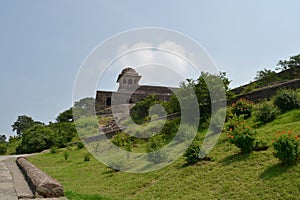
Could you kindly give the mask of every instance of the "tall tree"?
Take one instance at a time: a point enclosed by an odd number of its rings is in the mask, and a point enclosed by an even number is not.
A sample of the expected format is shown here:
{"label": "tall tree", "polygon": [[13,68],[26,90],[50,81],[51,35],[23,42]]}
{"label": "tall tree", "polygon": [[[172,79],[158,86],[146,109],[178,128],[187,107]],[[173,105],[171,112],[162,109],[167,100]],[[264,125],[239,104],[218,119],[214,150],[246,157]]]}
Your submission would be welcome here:
{"label": "tall tree", "polygon": [[0,135],[0,155],[5,154],[7,150],[7,146],[6,137],[5,135]]}
{"label": "tall tree", "polygon": [[277,65],[278,67],[279,65],[279,69],[283,70],[292,69],[299,67],[300,67],[300,54],[294,56],[292,56],[288,59],[290,60],[280,60]]}
{"label": "tall tree", "polygon": [[56,117],[56,121],[59,122],[71,122],[73,121],[73,117],[72,108],[69,109],[61,113]]}
{"label": "tall tree", "polygon": [[17,135],[20,136],[28,129],[34,125],[35,123],[33,119],[32,118],[25,115],[21,115],[23,116],[18,116],[17,120],[12,126],[12,131],[16,131]]}
{"label": "tall tree", "polygon": [[257,73],[255,79],[255,80],[259,81],[263,84],[264,84],[276,81],[277,79],[277,73],[275,71],[269,70],[265,68],[263,70],[257,71]]}

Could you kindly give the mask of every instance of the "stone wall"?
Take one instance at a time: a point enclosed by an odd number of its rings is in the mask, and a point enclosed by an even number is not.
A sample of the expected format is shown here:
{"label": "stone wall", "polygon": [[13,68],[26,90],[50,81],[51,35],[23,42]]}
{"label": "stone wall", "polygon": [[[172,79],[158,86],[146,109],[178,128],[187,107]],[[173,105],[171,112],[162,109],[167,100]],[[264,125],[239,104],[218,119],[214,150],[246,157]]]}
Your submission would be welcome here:
{"label": "stone wall", "polygon": [[123,91],[116,92],[102,91],[97,91],[96,98],[96,109],[97,113],[101,110],[105,109],[110,107],[109,100],[110,98],[110,103],[114,105],[121,104],[135,103],[144,99],[148,96],[151,95],[156,95],[156,97],[160,100],[164,101],[168,101],[171,96],[173,95],[173,91],[177,89],[178,88],[172,88],[157,86],[139,86],[134,92],[134,93]]}
{"label": "stone wall", "polygon": [[244,98],[249,100],[252,101],[256,102],[263,99],[268,99],[272,97],[276,94],[279,89],[296,89],[300,88],[300,79],[295,79],[286,82],[274,85],[273,85],[260,89],[247,93],[240,95],[232,101],[230,103],[235,101],[240,98]]}

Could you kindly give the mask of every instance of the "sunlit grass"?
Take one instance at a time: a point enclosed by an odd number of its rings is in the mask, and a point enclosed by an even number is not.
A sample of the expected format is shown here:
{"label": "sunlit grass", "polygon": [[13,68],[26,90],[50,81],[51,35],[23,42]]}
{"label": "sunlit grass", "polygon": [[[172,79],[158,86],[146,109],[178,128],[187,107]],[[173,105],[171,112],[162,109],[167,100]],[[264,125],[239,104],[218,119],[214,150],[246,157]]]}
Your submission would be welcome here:
{"label": "sunlit grass", "polygon": [[93,158],[88,162],[84,162],[85,149],[78,150],[74,147],[70,152],[70,156],[68,161],[64,160],[62,150],[57,154],[45,153],[29,158],[30,161],[63,184],[67,195],[71,199],[100,199],[103,197],[110,199],[141,199],[145,200],[150,199],[299,199],[300,193],[300,162],[290,167],[280,165],[279,160],[273,156],[274,150],[272,146],[272,140],[278,131],[287,130],[292,129],[296,134],[300,134],[300,110],[294,110],[282,115],[278,116],[276,120],[256,129],[257,134],[257,138],[267,143],[269,149],[265,151],[255,151],[248,155],[240,154],[240,150],[227,141],[227,136],[225,133],[221,134],[217,144],[209,155],[212,161],[201,161],[194,165],[188,166],[183,157],[173,163],[167,167],[157,171],[146,173],[136,174],[121,172],[114,172]]}

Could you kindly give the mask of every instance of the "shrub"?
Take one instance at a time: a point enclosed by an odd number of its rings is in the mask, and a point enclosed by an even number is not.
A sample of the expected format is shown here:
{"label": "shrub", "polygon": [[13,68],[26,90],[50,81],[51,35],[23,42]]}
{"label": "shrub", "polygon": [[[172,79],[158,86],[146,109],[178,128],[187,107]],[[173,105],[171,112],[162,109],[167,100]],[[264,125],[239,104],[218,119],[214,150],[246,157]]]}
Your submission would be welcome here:
{"label": "shrub", "polygon": [[65,150],[63,154],[65,160],[68,160],[70,154],[68,150]]}
{"label": "shrub", "polygon": [[264,102],[259,106],[255,115],[257,121],[261,122],[263,124],[270,122],[274,120],[278,114],[278,109],[273,104],[266,102]]}
{"label": "shrub", "polygon": [[77,144],[77,148],[80,149],[84,148],[84,144],[82,142],[78,142]]}
{"label": "shrub", "polygon": [[84,156],[84,161],[90,161],[90,154],[88,153],[87,152]]}
{"label": "shrub", "polygon": [[56,146],[52,146],[50,150],[51,153],[54,154],[58,152],[58,148]]}
{"label": "shrub", "polygon": [[285,132],[287,131],[281,131],[283,132],[278,132],[277,135],[276,139],[273,141],[273,145],[275,149],[275,157],[276,157],[284,164],[291,164],[295,162],[299,157],[300,153],[299,152],[299,144],[300,146],[299,136],[292,134],[291,131]]}
{"label": "shrub", "polygon": [[231,119],[235,122],[230,122],[227,130],[230,142],[240,148],[242,153],[244,154],[249,153],[253,150],[255,138],[255,133],[250,126],[246,124],[246,122],[242,119],[238,117]]}
{"label": "shrub", "polygon": [[5,142],[0,142],[0,155],[2,155],[6,153],[7,152],[8,144]]}
{"label": "shrub", "polygon": [[274,100],[274,104],[282,111],[280,112],[284,112],[297,108],[299,108],[300,104],[299,98],[296,92],[297,91],[291,90],[280,90],[276,95]]}
{"label": "shrub", "polygon": [[196,140],[194,140],[192,144],[189,147],[184,154],[185,159],[188,164],[194,164],[201,160],[200,156],[199,155],[201,149],[201,145],[200,141]]}
{"label": "shrub", "polygon": [[167,157],[166,153],[162,151],[158,151],[164,146],[164,140],[159,136],[155,136],[157,137],[152,137],[149,142],[146,148],[148,159],[150,161],[155,163],[159,163],[165,161]]}
{"label": "shrub", "polygon": [[251,117],[252,109],[253,102],[240,98],[242,99],[240,99],[236,102],[232,104],[232,113],[238,116],[239,116],[243,115],[246,120],[247,118]]}

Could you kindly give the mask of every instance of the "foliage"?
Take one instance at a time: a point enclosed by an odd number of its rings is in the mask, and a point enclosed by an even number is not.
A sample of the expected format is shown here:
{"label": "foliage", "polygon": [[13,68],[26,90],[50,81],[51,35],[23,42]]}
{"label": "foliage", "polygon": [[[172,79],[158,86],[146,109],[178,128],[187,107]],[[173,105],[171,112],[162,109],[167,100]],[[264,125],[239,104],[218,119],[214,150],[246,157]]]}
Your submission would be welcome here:
{"label": "foliage", "polygon": [[282,111],[280,112],[285,112],[294,109],[299,108],[300,104],[300,100],[296,91],[292,90],[279,90],[274,98],[274,104]]}
{"label": "foliage", "polygon": [[275,82],[277,79],[277,73],[275,71],[269,70],[264,68],[263,70],[257,71],[257,76],[256,74],[255,80],[259,81],[262,84],[267,84],[271,82]]}
{"label": "foliage", "polygon": [[159,163],[165,161],[167,157],[166,153],[162,151],[158,151],[164,146],[165,143],[162,137],[158,136],[153,136],[155,137],[151,137],[149,142],[146,148],[148,159],[150,161],[155,163]]}
{"label": "foliage", "polygon": [[283,132],[278,132],[276,137],[274,141],[273,140],[273,145],[276,151],[275,153],[275,157],[276,157],[284,164],[292,164],[298,159],[300,155],[299,148],[300,143],[299,136],[297,135],[292,134],[291,131],[281,131]]}
{"label": "foliage", "polygon": [[250,100],[242,99],[242,98],[240,99],[234,103],[232,105],[232,113],[238,116],[239,116],[243,115],[246,120],[248,118],[251,117],[252,111],[253,102],[249,101]]}
{"label": "foliage", "polygon": [[273,121],[279,113],[278,109],[270,102],[263,102],[257,109],[256,113],[255,114],[256,120],[263,124]]}
{"label": "foliage", "polygon": [[56,146],[52,146],[50,150],[50,152],[54,154],[58,152],[58,148]]}
{"label": "foliage", "polygon": [[16,131],[16,132],[18,136],[22,135],[25,131],[31,127],[36,124],[43,124],[40,122],[35,122],[32,118],[25,115],[21,115],[23,116],[18,116],[17,120],[12,126],[12,131]]}
{"label": "foliage", "polygon": [[190,164],[194,164],[201,160],[200,156],[199,155],[199,154],[201,150],[201,142],[196,138],[189,147],[186,151],[183,156],[184,156],[187,163]]}
{"label": "foliage", "polygon": [[95,99],[91,97],[86,97],[88,98],[81,99],[80,101],[76,102],[75,103],[72,109],[72,111],[74,119],[75,120],[81,117],[85,117],[95,115],[95,107],[98,105],[95,105]]}
{"label": "foliage", "polygon": [[132,138],[130,136],[123,132],[121,132],[113,136],[112,141],[114,144],[120,147],[125,149],[127,151],[131,151],[132,142]]}
{"label": "foliage", "polygon": [[8,144],[6,141],[6,136],[4,135],[0,135],[0,155],[2,155],[6,153],[7,152]]}
{"label": "foliage", "polygon": [[297,55],[293,56],[292,56],[288,59],[290,60],[280,60],[277,65],[279,68],[279,69],[283,70],[292,69],[298,68],[300,65],[300,54]]}
{"label": "foliage", "polygon": [[43,150],[48,149],[53,145],[54,145],[53,136],[53,132],[51,128],[41,125],[34,125],[34,126],[28,129],[23,133],[22,137],[22,141],[18,147],[17,146],[16,152],[17,154],[26,153],[30,153],[39,152]]}
{"label": "foliage", "polygon": [[250,125],[249,125],[240,117],[234,117],[229,123],[228,121],[227,129],[228,127],[227,131],[230,142],[240,148],[243,154],[250,153],[253,149],[255,138],[255,133],[252,129]]}
{"label": "foliage", "polygon": [[76,135],[76,130],[75,126],[73,122],[60,122],[58,123],[50,123],[50,125],[48,127],[52,129],[53,133],[52,138],[54,145],[56,145],[58,147],[65,147]]}
{"label": "foliage", "polygon": [[80,149],[84,148],[84,144],[82,142],[78,142],[77,144],[77,148]]}
{"label": "foliage", "polygon": [[73,117],[72,108],[69,109],[61,113],[56,117],[56,121],[59,122],[70,122],[74,121]]}
{"label": "foliage", "polygon": [[68,149],[66,149],[65,151],[64,149],[63,156],[66,161],[67,159],[68,161],[68,159],[70,155],[70,153]]}
{"label": "foliage", "polygon": [[163,103],[157,99],[155,95],[149,95],[144,99],[136,103],[136,104],[130,111],[130,115],[133,121],[137,123],[140,123],[146,120],[146,119],[149,114],[149,110],[151,106],[155,104],[158,104]]}
{"label": "foliage", "polygon": [[84,161],[87,162],[85,161],[90,161],[90,154],[88,153],[87,152],[84,156]]}

